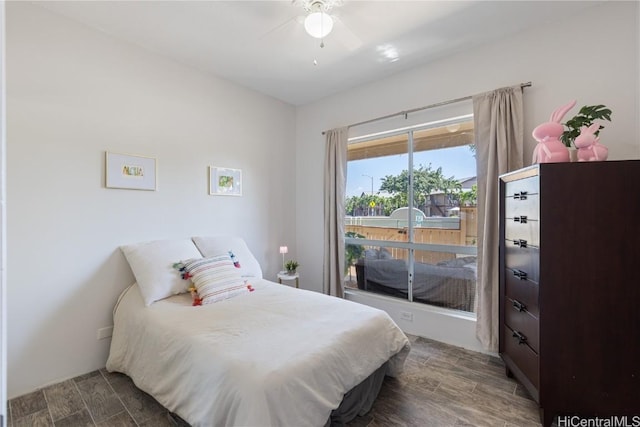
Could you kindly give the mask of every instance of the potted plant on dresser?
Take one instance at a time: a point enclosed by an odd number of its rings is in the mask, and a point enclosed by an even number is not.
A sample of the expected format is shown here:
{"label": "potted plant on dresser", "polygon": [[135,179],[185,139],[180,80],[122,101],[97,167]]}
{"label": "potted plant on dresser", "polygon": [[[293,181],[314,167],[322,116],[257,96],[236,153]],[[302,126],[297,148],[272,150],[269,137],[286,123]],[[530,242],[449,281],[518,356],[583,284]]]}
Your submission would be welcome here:
{"label": "potted plant on dresser", "polygon": [[600,124],[595,122],[595,120],[605,120],[610,122],[612,111],[604,105],[599,105],[583,106],[576,115],[564,123],[566,129],[560,137],[561,142],[569,149],[572,161],[606,160],[608,153],[608,149],[599,143],[599,133],[605,127]]}

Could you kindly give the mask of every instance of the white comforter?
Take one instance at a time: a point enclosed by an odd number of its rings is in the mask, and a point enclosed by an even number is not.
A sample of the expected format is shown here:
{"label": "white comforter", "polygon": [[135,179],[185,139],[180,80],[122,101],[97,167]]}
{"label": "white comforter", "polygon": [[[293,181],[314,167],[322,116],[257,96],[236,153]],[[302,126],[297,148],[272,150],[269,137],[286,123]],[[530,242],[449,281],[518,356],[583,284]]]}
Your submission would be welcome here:
{"label": "white comforter", "polygon": [[179,295],[145,307],[137,285],[133,285],[124,292],[114,312],[114,329],[107,369],[128,374],[138,387],[155,397],[161,404],[195,426],[323,426],[333,410],[339,406],[344,394],[362,381],[390,358],[388,375],[399,374],[409,349],[408,339],[385,312],[363,305],[313,292],[295,289],[263,280],[254,280],[255,291],[232,299],[201,307],[192,307],[190,295]]}

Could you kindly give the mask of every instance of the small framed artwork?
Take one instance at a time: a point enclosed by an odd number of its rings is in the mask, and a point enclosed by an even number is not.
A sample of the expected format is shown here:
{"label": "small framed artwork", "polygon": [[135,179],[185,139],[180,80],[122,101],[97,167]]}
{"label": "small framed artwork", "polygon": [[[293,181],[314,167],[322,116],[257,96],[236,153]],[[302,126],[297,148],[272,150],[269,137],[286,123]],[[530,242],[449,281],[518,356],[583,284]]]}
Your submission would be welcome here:
{"label": "small framed artwork", "polygon": [[242,171],[239,169],[235,169],[209,166],[209,195],[221,195],[242,196]]}
{"label": "small framed artwork", "polygon": [[107,188],[156,191],[156,159],[154,158],[132,155],[106,152],[106,179],[105,184]]}

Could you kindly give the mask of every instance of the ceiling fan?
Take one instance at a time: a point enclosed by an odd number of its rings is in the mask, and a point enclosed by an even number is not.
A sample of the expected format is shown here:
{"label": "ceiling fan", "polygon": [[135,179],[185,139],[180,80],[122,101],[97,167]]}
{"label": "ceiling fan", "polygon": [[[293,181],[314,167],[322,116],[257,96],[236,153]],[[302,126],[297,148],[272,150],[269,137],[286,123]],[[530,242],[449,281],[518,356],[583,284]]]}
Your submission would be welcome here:
{"label": "ceiling fan", "polygon": [[333,30],[334,21],[329,12],[334,7],[342,5],[342,0],[293,0],[293,4],[297,6],[301,6],[307,13],[304,23],[305,31],[311,36],[322,40],[320,46],[324,48],[324,43],[323,39]]}
{"label": "ceiling fan", "polygon": [[316,39],[320,39],[320,47],[324,47],[324,40],[330,33],[334,33],[331,37],[339,44],[343,46],[349,51],[355,50],[362,45],[362,41],[349,29],[335,12],[335,8],[342,6],[345,2],[342,0],[292,0],[291,3],[295,8],[300,8],[303,13],[286,21],[264,34],[263,38],[271,34],[283,31],[286,28],[291,28],[291,25],[298,25],[304,28],[307,34]]}

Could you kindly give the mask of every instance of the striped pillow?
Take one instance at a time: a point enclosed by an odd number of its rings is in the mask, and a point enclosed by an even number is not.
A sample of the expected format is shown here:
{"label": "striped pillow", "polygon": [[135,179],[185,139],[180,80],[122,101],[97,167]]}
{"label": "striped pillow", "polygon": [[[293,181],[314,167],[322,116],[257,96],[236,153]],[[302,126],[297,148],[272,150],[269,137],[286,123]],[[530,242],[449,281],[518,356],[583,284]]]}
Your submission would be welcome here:
{"label": "striped pillow", "polygon": [[185,272],[188,273],[185,278],[190,278],[197,290],[198,295],[203,304],[209,304],[233,297],[243,293],[251,292],[253,289],[241,275],[228,254],[205,258],[188,260],[183,263]]}

